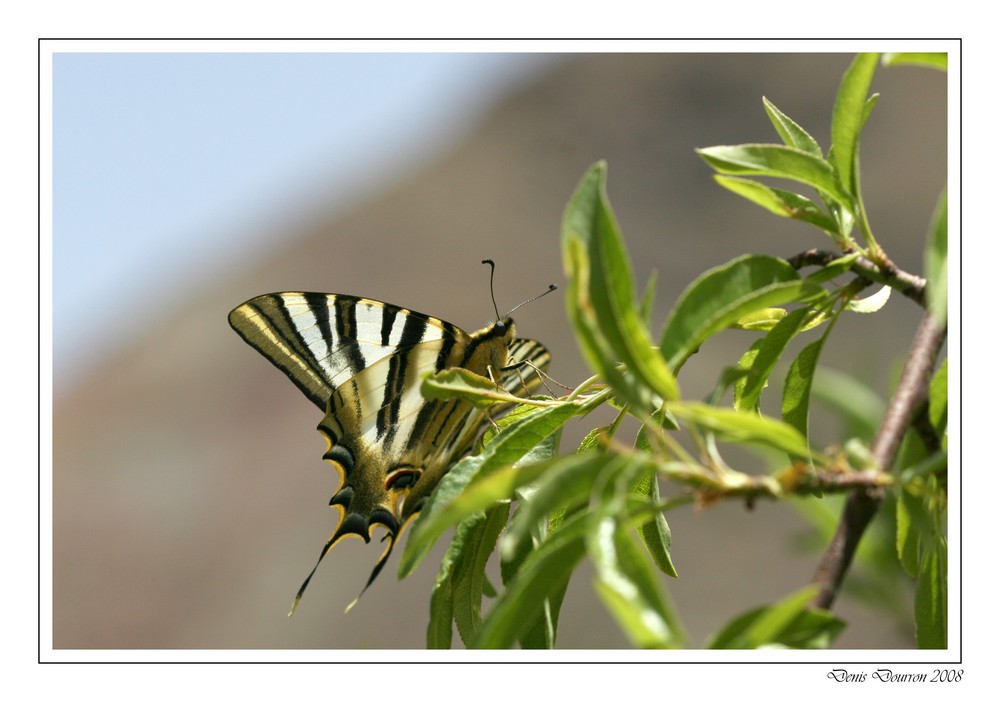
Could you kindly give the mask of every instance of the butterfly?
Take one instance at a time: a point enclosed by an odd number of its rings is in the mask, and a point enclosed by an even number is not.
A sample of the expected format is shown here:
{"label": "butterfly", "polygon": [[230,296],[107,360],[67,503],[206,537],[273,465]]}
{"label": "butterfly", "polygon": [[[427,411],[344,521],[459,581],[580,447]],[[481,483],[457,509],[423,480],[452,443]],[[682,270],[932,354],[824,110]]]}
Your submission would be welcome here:
{"label": "butterfly", "polygon": [[551,360],[548,350],[536,340],[517,338],[510,314],[471,334],[446,321],[385,302],[349,295],[303,292],[277,292],[256,297],[236,307],[229,315],[229,324],[246,341],[286,375],[325,414],[317,429],[329,443],[323,458],[331,462],[340,474],[340,486],[329,502],[339,512],[338,524],[297,594],[289,614],[293,613],[323,558],[340,540],[353,535],[369,543],[376,528],[383,527],[388,544],[361,593],[368,589],[383,568],[402,529],[417,514],[452,464],[471,450],[480,431],[492,420],[491,414],[462,399],[425,399],[419,387],[425,374],[460,367],[490,379],[513,395],[525,397],[541,384],[541,373]]}

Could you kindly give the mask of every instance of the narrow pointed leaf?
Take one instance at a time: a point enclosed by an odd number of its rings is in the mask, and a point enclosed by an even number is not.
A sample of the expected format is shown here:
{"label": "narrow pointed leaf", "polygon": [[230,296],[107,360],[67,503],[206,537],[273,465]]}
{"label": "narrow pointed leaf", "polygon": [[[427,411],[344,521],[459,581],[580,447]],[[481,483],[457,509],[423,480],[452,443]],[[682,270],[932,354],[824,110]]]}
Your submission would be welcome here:
{"label": "narrow pointed leaf", "polygon": [[714,433],[724,440],[734,442],[746,442],[765,445],[784,451],[795,457],[809,457],[811,453],[804,435],[793,426],[777,420],[750,412],[740,411],[693,402],[678,402],[665,405],[665,409],[682,421],[693,424],[708,432]]}
{"label": "narrow pointed leaf", "polygon": [[431,593],[430,614],[426,638],[428,649],[450,649],[452,640],[454,611],[454,594],[452,578],[456,563],[460,558],[465,543],[457,539],[452,541],[442,561]]}
{"label": "narrow pointed leaf", "polygon": [[485,513],[465,521],[456,530],[455,542],[462,538],[465,545],[453,576],[454,588],[454,612],[456,625],[462,640],[468,645],[472,642],[478,633],[481,620],[481,612],[486,563],[496,544],[499,536],[507,521],[509,505],[503,504],[492,508]]}
{"label": "narrow pointed leaf", "polygon": [[571,517],[525,558],[514,577],[483,621],[475,646],[479,648],[510,648],[528,628],[534,625],[547,599],[564,590],[573,571],[586,552],[585,539],[588,514],[579,514]]}
{"label": "narrow pointed leaf", "polygon": [[[585,176],[566,208],[562,228],[563,258],[570,289],[567,297],[567,309],[585,355],[595,370],[617,389],[624,390],[627,401],[643,400],[640,384],[667,400],[679,397],[676,380],[656,350],[642,321],[642,314],[635,300],[631,267],[619,229],[606,195],[606,166],[603,162],[595,165]],[[613,367],[619,361],[629,370],[627,376]]]}
{"label": "narrow pointed leaf", "polygon": [[[859,146],[861,130],[868,112],[869,91],[879,58],[877,53],[858,54],[846,72],[842,80],[835,103],[832,122],[832,148],[830,159],[837,178],[851,196],[859,198],[855,167]],[[848,209],[853,211],[853,207],[848,202]]]}
{"label": "narrow pointed leaf", "polygon": [[734,387],[734,408],[743,411],[757,411],[761,394],[774,368],[790,342],[799,332],[809,312],[809,308],[801,308],[792,312],[776,324],[772,330],[754,344],[738,363],[738,368],[746,369],[747,373],[736,381]]}
{"label": "narrow pointed leaf", "polygon": [[771,144],[745,144],[734,146],[717,146],[698,149],[697,153],[720,174],[734,176],[765,176],[789,179],[811,186],[849,211],[853,211],[853,201],[850,194],[842,184],[833,166],[821,157],[787,146]]}
{"label": "narrow pointed leaf", "polygon": [[785,380],[782,404],[782,416],[784,421],[804,435],[808,433],[809,404],[813,377],[823,345],[823,339],[808,344],[798,355],[792,363]]}
{"label": "narrow pointed leaf", "polygon": [[673,616],[653,572],[629,533],[631,529],[610,515],[597,522],[588,539],[589,547],[597,574],[596,590],[622,629],[635,645],[645,648],[663,648],[679,646],[678,635]]}
{"label": "narrow pointed leaf", "polygon": [[836,222],[805,196],[778,188],[772,187],[758,181],[716,174],[713,178],[722,186],[779,216],[801,220],[832,234],[839,234],[839,227]]}
{"label": "narrow pointed leaf", "polygon": [[818,157],[822,158],[822,150],[816,141],[809,133],[783,113],[765,97],[763,100],[764,108],[782,140],[787,146],[795,148]]}
{"label": "narrow pointed leaf", "polygon": [[[660,571],[672,577],[677,578],[678,574],[670,556],[670,551],[672,540],[670,529],[666,517],[659,511],[654,517],[637,528],[637,532],[644,546],[652,561]],[[660,501],[659,487],[653,472],[646,472],[640,476],[633,488],[633,494],[647,499],[650,503],[655,504]]]}

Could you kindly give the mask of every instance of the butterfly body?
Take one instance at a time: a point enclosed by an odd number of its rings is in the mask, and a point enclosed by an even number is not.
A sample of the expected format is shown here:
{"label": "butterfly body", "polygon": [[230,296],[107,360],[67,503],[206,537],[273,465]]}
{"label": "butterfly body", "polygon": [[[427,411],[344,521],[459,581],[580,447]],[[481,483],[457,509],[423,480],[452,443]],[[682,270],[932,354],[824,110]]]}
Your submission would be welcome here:
{"label": "butterfly body", "polygon": [[[490,420],[487,412],[462,399],[425,399],[419,389],[423,376],[457,366],[491,379],[513,394],[523,397],[541,382],[536,372],[519,373],[520,366],[542,369],[549,363],[549,353],[539,342],[516,338],[513,320],[508,317],[471,334],[440,319],[367,298],[320,293],[284,292],[255,297],[230,312],[229,321],[235,332],[284,372],[325,415],[317,428],[329,443],[324,457],[336,466],[342,482],[329,503],[339,511],[340,522],[321,552],[320,561],[334,545],[347,536],[359,536],[368,542],[377,526],[385,529],[389,543],[367,583],[372,583],[386,561],[397,537],[456,459],[470,451],[481,429]],[[311,572],[296,597],[296,603],[312,576]]]}

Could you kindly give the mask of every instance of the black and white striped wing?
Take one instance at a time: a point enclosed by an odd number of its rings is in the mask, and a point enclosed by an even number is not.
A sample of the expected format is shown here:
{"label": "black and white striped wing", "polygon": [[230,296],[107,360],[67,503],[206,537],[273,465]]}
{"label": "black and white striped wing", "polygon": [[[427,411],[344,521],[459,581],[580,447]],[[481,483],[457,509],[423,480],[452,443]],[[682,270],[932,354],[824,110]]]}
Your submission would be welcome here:
{"label": "black and white striped wing", "polygon": [[379,301],[347,295],[301,292],[280,292],[255,297],[235,309],[229,315],[229,323],[240,336],[286,374],[314,404],[324,411],[334,389],[378,361],[392,354],[420,343],[445,339],[464,334],[460,329],[438,319]]}
{"label": "black and white striped wing", "polygon": [[[346,536],[358,536],[369,542],[375,527],[384,527],[388,543],[367,584],[371,583],[385,564],[397,536],[410,517],[414,516],[453,462],[469,451],[489,416],[464,399],[427,400],[419,389],[424,375],[457,366],[493,379],[514,395],[525,396],[541,383],[539,372],[550,362],[546,348],[536,341],[516,338],[509,318],[470,334],[443,320],[370,299],[319,293],[286,292],[259,296],[234,309],[229,318],[232,326],[245,340],[283,371],[326,414],[317,428],[329,442],[324,458],[331,461],[340,474],[341,484],[329,503],[340,511],[339,525],[323,548],[318,563],[333,546]],[[312,576],[311,572],[296,597],[297,602]]]}

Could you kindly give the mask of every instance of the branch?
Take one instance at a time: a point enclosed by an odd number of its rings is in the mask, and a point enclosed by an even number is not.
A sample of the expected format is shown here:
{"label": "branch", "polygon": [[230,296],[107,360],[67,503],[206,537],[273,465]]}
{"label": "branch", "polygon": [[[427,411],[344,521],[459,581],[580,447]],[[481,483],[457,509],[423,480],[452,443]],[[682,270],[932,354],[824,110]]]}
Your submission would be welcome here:
{"label": "branch", "polygon": [[[880,471],[887,472],[892,469],[905,432],[926,400],[934,363],[945,337],[946,329],[938,324],[931,313],[927,313],[919,326],[900,380],[872,446],[872,452]],[[816,608],[830,610],[862,535],[883,501],[883,489],[857,489],[848,496],[839,524],[832,540],[822,557],[812,582],[820,589],[812,604]]]}
{"label": "branch", "polygon": [[[926,308],[925,294],[926,280],[920,277],[902,270],[890,262],[884,267],[880,267],[866,259],[858,258],[851,267],[852,272],[871,281],[888,286],[913,300],[922,307]],[[794,268],[799,269],[807,265],[825,266],[843,255],[816,249],[811,249],[786,259]]]}

